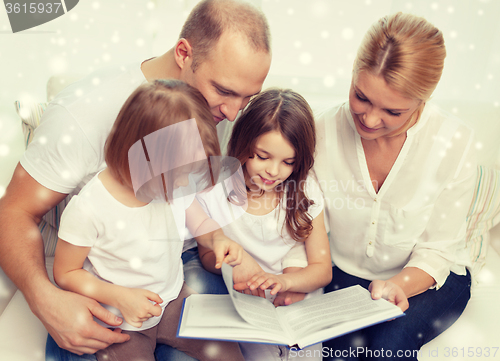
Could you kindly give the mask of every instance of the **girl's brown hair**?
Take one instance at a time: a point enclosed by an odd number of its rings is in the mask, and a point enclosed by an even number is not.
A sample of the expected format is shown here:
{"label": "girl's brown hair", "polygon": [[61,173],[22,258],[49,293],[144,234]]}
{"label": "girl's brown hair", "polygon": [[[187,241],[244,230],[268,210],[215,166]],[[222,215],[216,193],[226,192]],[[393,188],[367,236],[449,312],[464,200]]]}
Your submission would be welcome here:
{"label": "girl's brown hair", "polygon": [[421,103],[405,125],[393,135],[397,135],[405,132],[418,121],[426,101],[430,98],[440,79],[443,70],[446,51],[442,32],[422,17],[399,12],[382,18],[377,22],[373,24],[366,34],[358,50],[353,70],[354,76],[362,71],[367,71],[376,76],[381,76],[386,82],[388,86],[407,98],[419,100]]}
{"label": "girl's brown hair", "polygon": [[258,94],[249,104],[235,124],[228,147],[228,155],[237,158],[243,166],[248,159],[254,157],[255,145],[259,137],[271,131],[278,131],[291,144],[295,151],[295,159],[292,173],[282,184],[277,186],[280,196],[280,205],[283,200],[284,191],[286,191],[286,209],[285,224],[288,232],[295,241],[304,241],[312,231],[312,220],[307,210],[314,202],[306,197],[304,189],[307,177],[313,165],[316,140],[314,119],[311,108],[303,97],[289,89],[279,89],[273,88]]}
{"label": "girl's brown hair", "polygon": [[[123,185],[133,188],[130,171],[128,154],[129,150],[134,144],[150,134],[167,126],[193,118],[195,119],[207,158],[211,156],[220,156],[220,149],[215,124],[208,103],[198,90],[179,80],[168,79],[170,80],[159,80],[139,86],[129,97],[121,109],[105,144],[105,160],[112,175]],[[173,189],[166,189],[168,194]]]}

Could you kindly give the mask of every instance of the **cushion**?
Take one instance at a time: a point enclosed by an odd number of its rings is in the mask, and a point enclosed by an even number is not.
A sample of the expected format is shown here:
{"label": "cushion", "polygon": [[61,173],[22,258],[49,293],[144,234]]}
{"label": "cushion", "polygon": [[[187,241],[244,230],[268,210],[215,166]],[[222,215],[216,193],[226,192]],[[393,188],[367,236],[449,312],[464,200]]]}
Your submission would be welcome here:
{"label": "cushion", "polygon": [[467,218],[467,227],[466,240],[473,266],[472,273],[477,274],[481,269],[484,266],[489,243],[489,230],[494,226],[500,222],[500,170],[494,168],[483,166],[478,166],[478,174],[476,182],[474,194]]}
{"label": "cushion", "polygon": [[[39,225],[40,232],[44,241],[45,256],[54,256],[56,244],[58,239],[57,234],[59,226],[60,216],[69,199],[65,198],[63,201],[45,215]],[[33,138],[34,131],[39,124],[43,113],[47,107],[49,103],[34,103],[26,104],[16,101],[15,104],[16,110],[22,121],[22,125],[26,149]]]}

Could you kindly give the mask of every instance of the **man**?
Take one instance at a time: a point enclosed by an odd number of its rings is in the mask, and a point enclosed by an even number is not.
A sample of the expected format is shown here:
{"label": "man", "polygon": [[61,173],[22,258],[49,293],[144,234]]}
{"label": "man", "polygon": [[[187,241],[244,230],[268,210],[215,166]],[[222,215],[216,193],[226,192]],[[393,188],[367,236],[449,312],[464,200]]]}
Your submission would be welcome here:
{"label": "man", "polygon": [[173,78],[183,80],[199,89],[209,103],[214,119],[218,123],[225,119],[233,122],[239,110],[245,107],[251,97],[259,92],[269,70],[271,60],[268,25],[264,15],[252,6],[235,0],[204,0],[195,7],[187,19],[176,45],[163,55],[133,66],[114,71],[101,71],[65,89],[48,108],[33,141],[17,166],[11,181],[0,203],[0,266],[23,293],[32,311],[41,321],[59,346],[77,354],[91,354],[114,343],[127,341],[128,336],[102,327],[93,321],[93,315],[113,327],[118,325],[123,321],[104,309],[94,300],[56,288],[49,280],[45,268],[42,239],[37,226],[44,214],[55,206],[69,194],[77,190],[104,166],[103,149],[105,140],[122,104],[136,87],[144,82],[162,78]]}

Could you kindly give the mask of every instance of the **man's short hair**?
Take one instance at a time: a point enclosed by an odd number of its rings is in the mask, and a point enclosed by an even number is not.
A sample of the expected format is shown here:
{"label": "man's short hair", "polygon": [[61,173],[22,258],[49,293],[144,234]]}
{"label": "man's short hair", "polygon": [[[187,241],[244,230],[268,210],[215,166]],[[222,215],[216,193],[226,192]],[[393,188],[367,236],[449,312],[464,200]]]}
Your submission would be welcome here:
{"label": "man's short hair", "polygon": [[192,70],[195,71],[198,66],[207,58],[211,51],[216,45],[223,32],[227,30],[243,35],[248,41],[249,45],[256,51],[262,51],[270,54],[270,35],[269,26],[266,17],[261,11],[251,4],[240,0],[202,0],[193,9],[189,15],[181,31],[179,38],[184,38],[189,41],[192,48],[193,54]]}

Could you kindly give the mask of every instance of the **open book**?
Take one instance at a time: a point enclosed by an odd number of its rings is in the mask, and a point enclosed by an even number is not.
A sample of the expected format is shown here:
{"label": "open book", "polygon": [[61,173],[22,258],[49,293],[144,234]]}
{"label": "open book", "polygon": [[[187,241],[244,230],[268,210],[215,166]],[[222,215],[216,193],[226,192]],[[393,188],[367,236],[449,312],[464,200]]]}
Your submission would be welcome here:
{"label": "open book", "polygon": [[223,277],[230,295],[192,295],[185,298],[177,335],[179,337],[279,344],[303,348],[332,338],[404,315],[400,308],[383,299],[372,300],[369,291],[358,285],[307,299],[288,306],[276,307],[269,301],[263,298],[239,293],[233,289],[232,267],[224,263],[222,267]]}

